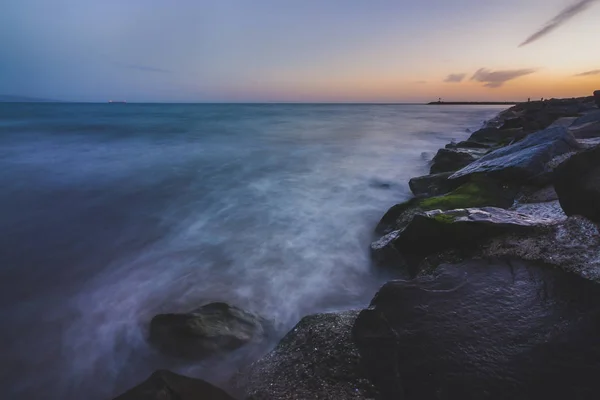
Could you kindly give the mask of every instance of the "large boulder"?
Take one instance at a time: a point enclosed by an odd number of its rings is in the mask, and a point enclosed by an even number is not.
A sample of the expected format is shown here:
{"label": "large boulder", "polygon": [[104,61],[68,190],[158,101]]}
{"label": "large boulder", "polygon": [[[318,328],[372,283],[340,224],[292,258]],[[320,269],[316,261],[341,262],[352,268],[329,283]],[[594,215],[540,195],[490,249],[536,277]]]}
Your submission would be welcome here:
{"label": "large boulder", "polygon": [[213,355],[220,352],[231,351],[251,342],[257,343],[263,341],[269,334],[269,324],[261,317],[225,303],[212,303],[203,306],[189,313],[181,314],[163,314],[155,316],[150,323],[150,340],[158,349],[167,354],[178,357],[200,359]]}
{"label": "large boulder", "polygon": [[553,220],[544,218],[538,218],[516,212],[493,207],[458,209],[446,211],[437,210],[419,213],[415,214],[405,227],[389,233],[371,244],[371,253],[375,261],[384,265],[397,265],[406,266],[429,255],[451,248],[462,249],[473,247],[484,240],[501,234],[530,232],[557,223]]}
{"label": "large boulder", "polygon": [[451,175],[448,179],[456,179],[477,174],[483,174],[502,181],[517,183],[530,183],[536,181],[545,183],[551,170],[547,164],[556,157],[580,148],[579,144],[568,130],[563,127],[554,127],[530,135],[518,142],[496,150],[486,155]]}
{"label": "large boulder", "polygon": [[596,104],[600,109],[600,90],[596,90],[598,91],[594,91],[594,99]]}
{"label": "large boulder", "polygon": [[480,157],[484,153],[480,151],[472,149],[448,149],[444,148],[439,150],[433,159],[430,171],[431,174],[437,174],[447,172],[455,171],[471,163]]}
{"label": "large boulder", "polygon": [[353,337],[358,347],[364,367],[384,399],[424,400],[447,399],[593,399],[600,393],[600,335],[600,286],[558,269],[533,266],[514,261],[480,260],[457,265],[445,265],[438,268],[435,276],[424,276],[415,280],[389,282],[377,293],[369,309],[360,312],[353,329]]}
{"label": "large boulder", "polygon": [[153,373],[147,380],[123,394],[113,400],[236,400],[222,390],[202,380],[182,376],[166,370],[160,370]]}
{"label": "large boulder", "polygon": [[579,215],[587,217],[593,221],[600,222],[600,146],[596,147],[574,155],[557,167],[554,172],[553,181],[561,206],[567,215]]}
{"label": "large boulder", "polygon": [[373,399],[379,397],[361,367],[358,351],[351,338],[351,330],[359,311],[348,311],[348,312],[314,315],[303,318],[281,341],[275,350],[240,373],[234,380],[240,392],[245,393],[247,400],[328,399]]}

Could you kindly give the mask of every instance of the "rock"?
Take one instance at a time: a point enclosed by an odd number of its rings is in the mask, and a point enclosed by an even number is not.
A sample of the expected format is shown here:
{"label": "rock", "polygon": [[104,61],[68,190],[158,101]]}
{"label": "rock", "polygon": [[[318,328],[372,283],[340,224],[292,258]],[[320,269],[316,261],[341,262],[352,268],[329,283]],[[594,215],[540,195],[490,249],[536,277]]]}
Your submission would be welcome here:
{"label": "rock", "polygon": [[341,313],[312,315],[304,318],[284,337],[275,350],[240,373],[235,379],[236,384],[240,390],[246,394],[248,400],[321,399],[374,399],[379,397],[361,367],[358,351],[351,338],[351,330],[359,311],[350,311]]}
{"label": "rock", "polygon": [[461,149],[459,148],[468,149],[486,149],[490,147],[490,145],[482,143],[475,142],[467,140],[468,141],[463,141],[456,143],[451,143],[446,145],[445,148],[450,149]]}
{"label": "rock", "polygon": [[569,127],[569,131],[572,133],[575,138],[580,139],[584,139],[595,138],[600,137],[600,111],[594,111],[576,119]]}
{"label": "rock", "polygon": [[415,214],[405,227],[399,230],[391,232],[371,244],[371,253],[374,260],[379,264],[401,266],[414,266],[415,262],[427,256],[449,248],[461,249],[475,247],[479,243],[491,237],[514,232],[531,232],[538,228],[552,225],[558,221],[541,218],[535,218],[524,214],[493,207],[484,207],[443,211],[437,210]]}
{"label": "rock", "polygon": [[524,183],[531,183],[535,181],[539,184],[546,183],[549,179],[550,168],[546,164],[557,156],[580,148],[580,146],[571,134],[563,127],[554,127],[530,135],[518,142],[496,150],[486,155],[451,175],[448,179],[455,179],[477,174],[483,174],[504,182]]}
{"label": "rock", "polygon": [[260,342],[268,336],[268,324],[263,318],[224,303],[212,303],[203,306],[196,310],[186,314],[164,314],[155,316],[152,320],[150,326],[150,341],[164,353],[178,357],[198,359],[204,358],[220,352],[233,350],[251,342]]}
{"label": "rock", "polygon": [[469,164],[479,158],[483,153],[474,150],[462,149],[448,149],[444,148],[439,150],[433,159],[430,171],[431,174],[437,174],[447,172],[455,171]]}
{"label": "rock", "polygon": [[553,181],[561,206],[567,215],[579,215],[584,216],[595,222],[600,222],[600,146],[598,146],[574,155],[557,167],[554,172]]}
{"label": "rock", "polygon": [[455,265],[445,265],[438,268],[435,276],[425,276],[414,280],[389,282],[377,293],[369,308],[360,313],[353,328],[353,337],[358,347],[363,365],[383,399],[421,400],[426,399],[483,399],[494,400],[517,399],[595,399],[600,389],[600,362],[600,289],[597,285],[557,269],[539,267],[517,262],[485,261],[481,260]]}
{"label": "rock", "polygon": [[600,90],[596,90],[598,91],[594,91],[594,99],[596,104],[600,109]]}
{"label": "rock", "polygon": [[446,172],[444,173],[427,175],[413,178],[409,180],[409,187],[415,196],[435,196],[447,193],[453,190],[461,184],[456,180],[448,180],[448,178],[453,172]]}
{"label": "rock", "polygon": [[523,193],[522,197],[518,201],[521,203],[538,203],[549,202],[558,200],[558,196],[555,190],[553,185],[549,185],[541,189],[537,188],[523,188]]}
{"label": "rock", "polygon": [[166,370],[160,370],[153,373],[147,380],[123,394],[113,400],[236,400],[224,391],[202,380],[185,377]]}
{"label": "rock", "polygon": [[376,233],[385,234],[405,227],[415,214],[423,211],[440,210],[447,210],[478,207],[492,207],[507,208],[512,206],[518,192],[516,188],[484,177],[475,177],[470,181],[465,183],[450,192],[443,195],[424,198],[416,198],[394,206],[383,216],[376,228]]}
{"label": "rock", "polygon": [[487,147],[504,146],[516,141],[520,140],[526,135],[522,128],[512,129],[505,129],[501,130],[497,128],[484,128],[475,132],[468,138],[468,142],[481,144]]}

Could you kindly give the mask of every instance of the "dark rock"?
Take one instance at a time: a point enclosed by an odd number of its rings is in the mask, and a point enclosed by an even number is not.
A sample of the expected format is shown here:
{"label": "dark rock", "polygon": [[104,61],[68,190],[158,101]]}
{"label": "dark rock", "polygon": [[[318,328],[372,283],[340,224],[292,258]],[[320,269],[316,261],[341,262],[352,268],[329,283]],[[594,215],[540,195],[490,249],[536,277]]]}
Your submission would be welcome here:
{"label": "dark rock", "polygon": [[460,185],[460,182],[456,180],[449,180],[448,178],[453,172],[446,172],[444,173],[428,175],[412,178],[409,182],[409,187],[415,196],[435,196],[444,194],[450,192]]}
{"label": "dark rock", "polygon": [[179,357],[199,359],[221,352],[233,350],[251,342],[260,342],[268,336],[268,324],[263,318],[224,303],[212,303],[203,306],[196,310],[186,314],[164,314],[155,316],[152,320],[150,326],[150,341],[164,353]]}
{"label": "dark rock", "polygon": [[598,91],[594,91],[594,99],[596,104],[600,109],[600,90],[596,90]]}
{"label": "dark rock", "polygon": [[471,163],[481,156],[483,153],[465,149],[448,149],[444,148],[439,150],[433,159],[430,171],[431,174],[437,174],[447,172],[455,171]]}
{"label": "dark rock", "polygon": [[501,130],[496,128],[484,128],[475,132],[469,137],[468,142],[475,143],[488,147],[500,146],[504,146],[516,141],[523,139],[526,135],[522,128],[512,129],[505,129]]}
{"label": "dark rock", "polygon": [[474,247],[484,240],[494,236],[515,232],[533,232],[535,229],[557,223],[553,220],[532,217],[524,214],[493,207],[474,208],[445,211],[436,210],[422,213],[416,213],[404,228],[389,233],[371,244],[371,253],[374,260],[380,264],[387,265],[414,266],[415,261],[419,261],[428,255],[450,248],[464,249]]}
{"label": "dark rock", "polygon": [[461,149],[459,148],[468,149],[486,149],[492,147],[488,144],[482,143],[466,140],[468,141],[463,141],[456,143],[451,143],[446,145],[445,148],[450,149]]}
{"label": "dark rock", "polygon": [[358,351],[351,338],[351,330],[359,311],[349,311],[341,313],[312,315],[304,318],[284,337],[275,350],[240,373],[235,379],[237,387],[246,394],[248,400],[307,399],[370,399],[377,398],[377,393],[361,368]]}
{"label": "dark rock", "polygon": [[574,155],[555,169],[554,174],[554,185],[562,208],[567,215],[579,215],[584,216],[596,222],[600,222],[600,146],[598,146]]}
{"label": "dark rock", "polygon": [[113,400],[236,400],[224,391],[200,379],[195,379],[179,375],[165,370],[161,370],[153,373],[147,380],[123,394]]}
{"label": "dark rock", "polygon": [[443,399],[483,399],[494,400],[517,399],[595,399],[600,389],[600,382],[597,378],[600,371],[600,289],[597,285],[557,269],[531,266],[518,262],[504,262],[492,260],[440,266],[434,277],[426,276],[410,281],[393,281],[386,284],[373,299],[370,308],[361,312],[353,328],[353,337],[359,349],[363,365],[383,399],[428,400]]}
{"label": "dark rock", "polygon": [[532,188],[527,187],[523,188],[523,194],[519,201],[521,203],[538,203],[549,202],[553,201],[558,200],[558,196],[555,190],[553,185],[550,185],[540,189],[536,187]]}
{"label": "dark rock", "polygon": [[535,133],[516,143],[496,150],[486,155],[453,174],[449,179],[455,179],[476,174],[483,174],[501,181],[520,183],[530,183],[537,180],[540,185],[550,179],[548,175],[551,170],[547,164],[554,158],[565,153],[578,149],[580,146],[571,134],[563,127],[554,127]]}

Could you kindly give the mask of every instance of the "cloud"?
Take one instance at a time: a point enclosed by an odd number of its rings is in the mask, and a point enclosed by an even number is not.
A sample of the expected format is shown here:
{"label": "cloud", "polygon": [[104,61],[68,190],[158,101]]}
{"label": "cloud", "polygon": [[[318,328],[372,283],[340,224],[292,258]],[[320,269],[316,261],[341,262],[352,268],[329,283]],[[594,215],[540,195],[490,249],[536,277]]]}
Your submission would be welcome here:
{"label": "cloud", "polygon": [[564,9],[560,13],[520,44],[519,47],[527,45],[537,40],[550,33],[577,15],[584,11],[598,0],[579,0],[574,4]]}
{"label": "cloud", "polygon": [[444,82],[448,82],[457,83],[463,81],[466,76],[466,74],[462,73],[458,74],[452,74],[448,75],[444,81]]}
{"label": "cloud", "polygon": [[537,71],[536,69],[525,69],[511,70],[491,71],[485,68],[481,68],[472,76],[470,80],[484,83],[484,86],[490,88],[499,88],[505,83],[511,80],[527,75],[531,74]]}
{"label": "cloud", "polygon": [[591,76],[596,75],[600,75],[600,69],[596,69],[598,70],[593,70],[581,73],[580,73],[573,76],[580,77]]}
{"label": "cloud", "polygon": [[150,66],[135,64],[116,64],[123,68],[132,69],[145,72],[162,73],[171,73],[174,71],[169,70]]}

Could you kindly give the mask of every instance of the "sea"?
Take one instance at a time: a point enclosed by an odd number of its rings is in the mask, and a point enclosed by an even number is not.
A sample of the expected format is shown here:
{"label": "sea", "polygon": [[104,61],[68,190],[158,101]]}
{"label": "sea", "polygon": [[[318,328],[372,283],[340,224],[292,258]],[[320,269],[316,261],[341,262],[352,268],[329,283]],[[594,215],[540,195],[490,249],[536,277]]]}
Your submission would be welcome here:
{"label": "sea", "polygon": [[251,357],[263,355],[305,315],[367,306],[381,284],[395,275],[372,266],[369,253],[374,227],[389,207],[410,197],[408,179],[428,173],[429,163],[437,150],[452,140],[463,140],[507,106],[441,106],[380,104],[174,104],[0,103],[0,374],[3,399],[69,399],[108,400],[147,378],[155,369],[169,369],[222,385],[252,358],[247,354],[234,354],[200,362],[171,359],[158,353],[147,342],[149,320],[158,313],[187,312],[209,302],[224,301],[268,318],[276,328],[277,337]]}

